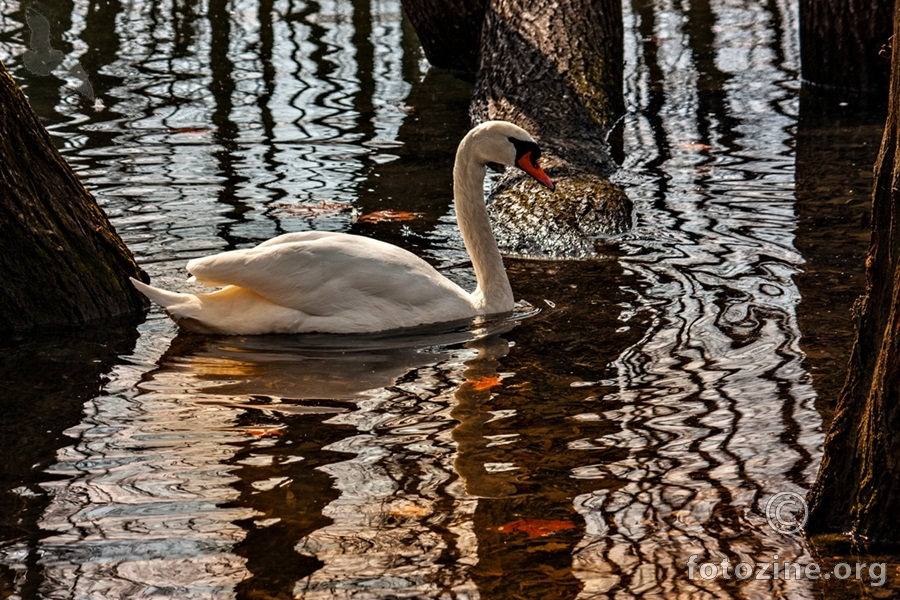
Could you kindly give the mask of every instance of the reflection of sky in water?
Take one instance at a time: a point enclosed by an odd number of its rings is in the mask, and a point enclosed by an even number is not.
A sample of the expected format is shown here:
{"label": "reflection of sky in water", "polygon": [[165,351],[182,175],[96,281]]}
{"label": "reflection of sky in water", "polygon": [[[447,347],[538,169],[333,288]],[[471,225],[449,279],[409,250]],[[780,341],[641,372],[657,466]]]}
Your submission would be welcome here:
{"label": "reflection of sky in water", "polygon": [[[796,2],[710,2],[713,18],[661,0],[626,8],[626,165],[618,176],[636,202],[636,228],[620,238],[623,298],[610,319],[554,322],[555,307],[488,344],[443,339],[412,348],[323,355],[282,341],[206,341],[179,336],[157,310],[141,327],[136,349],[111,371],[105,393],[86,403],[83,421],[67,432],[74,440],[59,452],[41,525],[51,535],[38,544],[47,593],[120,597],[153,591],[178,597],[228,597],[234,590],[277,589],[313,598],[339,598],[351,593],[477,597],[498,577],[540,588],[578,579],[560,595],[588,598],[616,589],[631,594],[731,594],[721,581],[689,582],[684,564],[691,553],[706,562],[804,558],[805,545],[768,529],[760,506],[776,491],[804,491],[815,473],[822,433],[799,347],[794,277],[804,264],[794,245],[794,133],[797,109]],[[127,3],[111,13],[77,2],[65,38],[73,58],[97,70],[90,75],[107,108],[94,114],[57,83],[27,80],[27,89],[74,164],[154,280],[162,286],[185,290],[183,263],[190,257],[300,229],[349,230],[353,216],[320,201],[357,207],[381,174],[403,178],[391,194],[432,171],[394,171],[420,107],[406,107],[423,74],[400,23],[399,2],[323,2],[227,3],[212,0],[202,5]],[[391,232],[446,265],[463,259],[444,197],[431,206],[430,225]],[[496,527],[524,515],[584,528],[528,541],[498,535]],[[611,345],[611,357],[548,355],[556,339],[571,335]],[[810,582],[731,582],[747,594],[812,596]],[[0,58],[20,76],[21,24],[3,19]],[[23,542],[0,549],[2,563],[21,573],[35,551]],[[579,281],[582,297],[603,293],[604,281]],[[588,380],[577,369],[608,363]],[[566,563],[551,575],[533,566]],[[534,561],[514,570],[503,561]],[[517,262],[519,272],[543,269]]]}

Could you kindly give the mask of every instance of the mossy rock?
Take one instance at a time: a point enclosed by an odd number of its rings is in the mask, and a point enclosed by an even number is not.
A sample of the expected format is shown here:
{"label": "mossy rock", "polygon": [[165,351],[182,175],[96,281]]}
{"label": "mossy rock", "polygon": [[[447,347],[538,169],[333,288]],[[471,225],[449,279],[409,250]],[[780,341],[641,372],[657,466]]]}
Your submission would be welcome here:
{"label": "mossy rock", "polygon": [[633,204],[622,188],[601,177],[583,173],[550,173],[557,187],[553,193],[526,177],[515,176],[499,186],[491,196],[489,207],[494,233],[502,253],[511,256],[556,259],[586,259],[600,256],[599,238],[622,233],[631,227]]}

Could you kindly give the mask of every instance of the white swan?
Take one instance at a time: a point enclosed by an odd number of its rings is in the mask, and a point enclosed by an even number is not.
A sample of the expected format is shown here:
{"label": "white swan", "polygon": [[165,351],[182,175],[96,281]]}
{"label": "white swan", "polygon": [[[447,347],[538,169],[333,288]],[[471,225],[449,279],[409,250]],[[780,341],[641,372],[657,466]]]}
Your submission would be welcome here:
{"label": "white swan", "polygon": [[538,164],[540,149],[528,133],[512,123],[491,120],[472,129],[459,144],[454,169],[454,198],[459,227],[476,275],[477,288],[471,295],[416,255],[387,243],[356,235],[325,232],[286,233],[254,247],[191,260],[186,267],[196,279],[210,286],[227,286],[208,295],[166,291],[131,279],[136,288],[162,307],[181,328],[200,333],[231,334],[296,333],[308,332],[339,333],[373,332],[470,318],[474,316],[510,312],[514,306],[513,294],[491,229],[482,189],[488,163],[519,167],[552,191],[555,186]]}

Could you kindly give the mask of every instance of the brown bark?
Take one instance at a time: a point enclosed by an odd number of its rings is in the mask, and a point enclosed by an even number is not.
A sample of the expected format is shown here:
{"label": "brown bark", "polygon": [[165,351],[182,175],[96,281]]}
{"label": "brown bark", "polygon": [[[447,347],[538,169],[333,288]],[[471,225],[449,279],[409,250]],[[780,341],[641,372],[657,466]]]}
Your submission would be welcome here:
{"label": "brown bark", "polygon": [[596,254],[595,237],[624,231],[630,224],[632,205],[624,191],[606,178],[615,168],[607,138],[616,120],[624,113],[622,90],[623,48],[621,0],[455,0],[441,5],[423,0],[402,0],[406,12],[432,65],[476,74],[476,89],[471,108],[473,122],[499,118],[518,124],[533,134],[545,151],[541,162],[558,187],[552,197],[539,191],[524,174],[512,169],[493,191],[490,210],[498,245],[508,254],[557,258],[585,258]]}
{"label": "brown bark", "polygon": [[615,120],[624,113],[622,92],[623,38],[622,10],[620,0],[492,0],[489,5],[482,34],[482,48],[474,103],[472,111],[477,119],[506,119],[521,125],[542,141],[543,149],[575,165],[597,172],[609,171],[612,167],[606,147],[606,134]]}
{"label": "brown bark", "polygon": [[89,320],[142,311],[145,302],[128,281],[128,276],[139,277],[143,274],[103,213],[55,148],[49,135],[33,112],[24,95],[0,63],[0,228],[3,232],[0,238],[0,332],[38,325],[82,323]]}
{"label": "brown bark", "polygon": [[[857,335],[851,357],[848,376],[838,401],[833,422],[825,442],[825,455],[816,481],[810,493],[810,513],[807,528],[811,533],[846,532],[876,540],[900,542],[900,522],[896,518],[896,509],[900,500],[900,342],[900,163],[897,159],[900,148],[900,45],[894,45],[888,118],[876,167],[873,196],[872,235],[866,263],[866,292],[855,307]],[[898,3],[894,13],[894,32],[900,31],[900,7]]]}
{"label": "brown bark", "polygon": [[519,124],[538,139],[544,152],[542,164],[557,186],[555,194],[535,193],[536,186],[522,173],[513,169],[493,192],[490,210],[499,246],[509,254],[558,258],[583,258],[595,255],[595,237],[624,231],[630,225],[631,203],[622,189],[606,179],[615,168],[607,138],[613,125],[624,112],[622,89],[623,51],[623,26],[620,0],[490,0],[482,33],[480,64],[472,110],[474,120],[503,119]]}
{"label": "brown bark", "polygon": [[800,0],[800,25],[802,76],[805,81],[818,85],[836,89],[871,93],[870,98],[881,100],[887,91],[890,75],[888,61],[879,58],[879,51],[888,42],[891,32],[893,0]]}

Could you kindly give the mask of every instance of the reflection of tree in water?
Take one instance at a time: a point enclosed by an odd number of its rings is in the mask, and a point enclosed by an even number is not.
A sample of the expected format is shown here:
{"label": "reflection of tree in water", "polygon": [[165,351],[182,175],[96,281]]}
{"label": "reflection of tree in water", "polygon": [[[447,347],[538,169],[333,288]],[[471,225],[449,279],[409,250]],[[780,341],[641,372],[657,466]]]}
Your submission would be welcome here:
{"label": "reflection of tree in water", "polygon": [[572,552],[582,537],[583,523],[571,500],[596,488],[596,482],[571,476],[598,462],[621,459],[626,454],[622,448],[601,447],[589,441],[617,431],[619,426],[597,415],[603,404],[597,391],[611,390],[610,384],[587,381],[587,376],[615,375],[607,366],[640,334],[629,330],[600,339],[584,336],[584,331],[558,328],[561,321],[591,318],[597,332],[611,332],[623,324],[618,319],[624,294],[613,289],[580,290],[575,282],[611,279],[616,262],[598,263],[518,263],[513,267],[515,286],[534,299],[553,297],[557,308],[523,322],[509,333],[477,339],[430,367],[419,367],[382,392],[374,392],[354,411],[334,416],[328,424],[354,425],[359,433],[331,445],[328,450],[357,454],[354,458],[324,467],[342,494],[322,511],[335,522],[309,535],[298,546],[298,551],[315,556],[325,564],[297,588],[305,598],[340,597],[341,590],[363,590],[380,597],[424,597],[442,592],[495,597],[538,597],[550,588],[558,598],[575,597],[581,587],[572,570]]}
{"label": "reflection of tree in water", "polygon": [[[807,586],[805,582],[712,580],[688,581],[687,557],[697,553],[700,562],[742,562],[809,559],[801,540],[786,538],[768,528],[761,510],[768,496],[785,489],[802,493],[814,474],[820,420],[813,406],[814,395],[802,368],[795,308],[799,296],[792,278],[803,262],[791,243],[794,229],[791,138],[793,94],[775,92],[764,106],[755,107],[750,85],[762,80],[772,85],[791,76],[792,57],[785,59],[780,32],[792,29],[788,9],[778,3],[739,10],[709,3],[682,20],[678,10],[637,1],[632,17],[644,51],[638,55],[639,71],[652,77],[632,84],[632,97],[642,104],[642,115],[630,122],[625,137],[642,150],[631,169],[650,169],[654,178],[635,181],[635,196],[647,199],[638,207],[639,225],[623,242],[622,266],[637,277],[636,302],[654,316],[646,335],[619,358],[621,390],[608,396],[619,404],[602,415],[620,424],[622,429],[595,442],[629,450],[626,458],[607,462],[577,476],[623,482],[621,490],[599,488],[574,500],[588,530],[575,555],[576,568],[585,583],[584,597],[618,588],[634,595],[659,593],[730,594],[733,586],[768,595]],[[718,158],[709,150],[721,148],[728,152]],[[770,48],[770,53],[753,53],[758,47]]]}
{"label": "reflection of tree in water", "polygon": [[332,597],[343,589],[364,589],[373,594],[427,595],[447,589],[467,589],[466,564],[457,559],[468,554],[470,537],[457,531],[465,525],[470,508],[458,502],[457,484],[452,470],[453,444],[448,434],[454,423],[450,416],[452,396],[461,365],[458,361],[470,352],[457,350],[448,361],[416,369],[387,389],[371,392],[356,411],[335,416],[329,423],[355,426],[356,434],[330,446],[330,450],[355,454],[352,459],[325,467],[341,495],[322,511],[335,522],[300,540],[298,551],[318,557],[325,565],[297,587],[304,598]]}
{"label": "reflection of tree in water", "polygon": [[[492,598],[519,598],[540,597],[552,588],[555,598],[575,598],[584,586],[573,569],[573,553],[585,533],[583,520],[572,500],[595,489],[598,482],[573,475],[625,457],[625,449],[594,442],[620,430],[619,424],[601,416],[617,404],[604,398],[615,372],[608,367],[640,335],[637,318],[626,328],[619,319],[625,296],[613,282],[622,278],[614,260],[595,262],[515,262],[510,265],[514,287],[534,304],[544,304],[544,313],[524,323],[507,336],[515,343],[509,354],[487,351],[481,360],[467,362],[466,383],[457,391],[454,415],[460,422],[452,434],[458,445],[455,467],[468,493],[478,497],[472,523],[478,539],[478,562],[471,573],[482,593]],[[479,390],[478,382],[489,381],[499,374],[501,386]],[[604,485],[615,490],[623,484],[612,477]],[[583,328],[565,326],[582,322]]]}
{"label": "reflection of tree in water", "polygon": [[0,459],[3,465],[0,488],[0,596],[15,594],[23,598],[38,597],[45,575],[45,552],[37,541],[43,536],[39,524],[52,499],[40,487],[48,478],[42,469],[56,462],[57,452],[70,442],[64,431],[80,422],[83,414],[83,405],[102,390],[109,372],[119,356],[133,351],[137,334],[133,322],[123,322],[66,330],[64,336],[58,331],[44,332],[30,331],[23,335],[5,334],[0,342],[0,377],[4,390],[3,406],[5,417],[0,428]]}
{"label": "reflection of tree in water", "polygon": [[[69,445],[57,452],[56,463],[45,471],[55,478],[42,486],[51,499],[39,522],[44,534],[40,540],[44,578],[42,590],[46,595],[132,597],[142,594],[149,588],[163,588],[183,597],[220,594],[242,578],[242,560],[231,552],[231,546],[242,538],[241,530],[231,522],[251,516],[244,510],[224,506],[237,496],[230,485],[234,478],[221,464],[234,451],[228,444],[242,437],[230,428],[233,410],[215,408],[192,402],[188,388],[181,394],[155,388],[155,380],[147,379],[144,393],[134,395],[136,370],[130,363],[117,365],[104,392],[86,402],[81,422],[68,430]],[[139,344],[134,361],[143,364],[147,348]]]}
{"label": "reflection of tree in water", "polygon": [[[298,539],[328,525],[332,520],[322,514],[322,508],[337,498],[339,492],[333,488],[331,478],[322,467],[347,458],[345,454],[324,449],[352,433],[352,428],[322,423],[328,416],[304,415],[281,415],[272,421],[283,427],[276,438],[248,442],[230,460],[237,468],[234,472],[242,481],[237,487],[241,493],[233,504],[254,509],[254,517],[238,523],[247,529],[246,537],[233,548],[235,553],[246,558],[246,568],[252,576],[237,585],[237,592],[245,597],[263,593],[268,598],[294,598],[293,590],[297,581],[305,579],[324,565],[315,557],[295,551]],[[252,410],[242,415],[248,429],[260,426],[260,416]]]}

